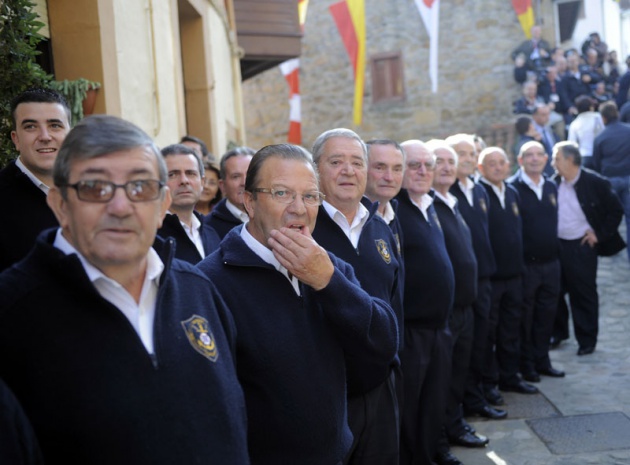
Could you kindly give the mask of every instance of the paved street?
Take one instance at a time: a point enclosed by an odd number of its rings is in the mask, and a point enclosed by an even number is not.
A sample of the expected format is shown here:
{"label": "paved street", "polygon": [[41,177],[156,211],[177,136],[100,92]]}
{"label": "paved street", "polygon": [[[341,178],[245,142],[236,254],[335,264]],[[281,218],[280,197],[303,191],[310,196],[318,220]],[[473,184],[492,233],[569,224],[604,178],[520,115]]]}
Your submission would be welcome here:
{"label": "paved street", "polygon": [[566,371],[566,377],[561,379],[543,377],[542,382],[537,384],[542,394],[531,396],[510,393],[506,396],[508,419],[501,421],[486,421],[475,418],[469,419],[479,433],[490,437],[490,445],[484,449],[469,449],[454,447],[452,452],[466,465],[613,465],[630,464],[630,266],[625,250],[613,258],[600,258],[598,273],[598,285],[600,300],[600,323],[598,344],[594,354],[580,357],[576,355],[578,345],[573,337],[551,352],[553,366]]}

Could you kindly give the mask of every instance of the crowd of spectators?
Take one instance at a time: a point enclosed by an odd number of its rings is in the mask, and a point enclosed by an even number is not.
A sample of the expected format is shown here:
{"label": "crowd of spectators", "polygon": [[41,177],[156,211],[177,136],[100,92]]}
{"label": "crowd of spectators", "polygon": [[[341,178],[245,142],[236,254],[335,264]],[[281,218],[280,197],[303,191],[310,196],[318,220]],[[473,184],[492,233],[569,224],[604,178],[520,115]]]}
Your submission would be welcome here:
{"label": "crowd of spectators", "polygon": [[[630,122],[630,106],[626,105],[630,88],[630,55],[620,64],[616,50],[610,50],[597,32],[590,33],[579,50],[575,48],[552,47],[542,36],[542,26],[536,25],[531,28],[531,39],[522,42],[511,54],[514,64],[514,80],[522,86],[522,96],[513,102],[513,113],[518,116],[515,122],[516,137],[514,153],[527,141],[535,140],[541,142],[547,148],[546,137],[553,136],[554,141],[572,140],[579,143],[584,162],[588,163],[592,150],[592,141],[604,127],[598,114],[599,105],[611,101],[615,102],[620,112],[619,118],[621,122]],[[544,105],[548,108],[549,120],[543,124],[545,131],[535,125],[535,116]]]}

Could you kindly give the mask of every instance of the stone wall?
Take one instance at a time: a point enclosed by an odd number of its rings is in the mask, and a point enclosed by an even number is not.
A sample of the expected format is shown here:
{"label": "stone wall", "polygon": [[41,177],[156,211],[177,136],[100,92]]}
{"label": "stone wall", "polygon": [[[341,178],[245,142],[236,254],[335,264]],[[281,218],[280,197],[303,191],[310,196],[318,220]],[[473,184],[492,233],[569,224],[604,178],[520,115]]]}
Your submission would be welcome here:
{"label": "stone wall", "polygon": [[[432,94],[428,70],[429,40],[414,0],[366,0],[367,54],[363,123],[358,129],[352,126],[352,112],[354,87],[350,62],[328,8],[335,0],[318,0],[309,2],[301,60],[300,86],[302,106],[302,123],[303,145],[309,149],[317,135],[327,129],[340,126],[354,129],[365,139],[388,137],[401,141],[413,138],[426,139],[445,136],[459,132],[477,132],[509,148],[512,134],[512,102],[519,97],[520,91],[512,76],[513,67],[509,54],[525,38],[511,3],[504,0],[442,0],[440,14],[439,67],[439,86],[437,94]],[[285,142],[289,124],[288,87],[278,68],[274,68],[244,83],[244,100],[248,144],[255,148],[272,143]],[[369,64],[369,55],[400,50],[404,64],[405,100],[397,103],[373,104]]]}

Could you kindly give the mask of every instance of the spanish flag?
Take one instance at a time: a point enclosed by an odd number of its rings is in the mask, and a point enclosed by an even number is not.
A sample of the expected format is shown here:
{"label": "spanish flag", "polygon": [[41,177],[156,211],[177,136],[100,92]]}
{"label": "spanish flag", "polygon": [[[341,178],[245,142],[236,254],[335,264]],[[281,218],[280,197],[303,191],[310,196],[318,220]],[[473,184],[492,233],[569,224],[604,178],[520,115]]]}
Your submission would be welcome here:
{"label": "spanish flag", "polygon": [[366,36],[365,23],[365,11],[364,0],[343,0],[330,5],[330,10],[338,29],[348,54],[353,67],[355,84],[354,94],[353,121],[356,126],[360,126],[362,121],[362,112],[366,62],[365,61]]}
{"label": "spanish flag", "polygon": [[512,0],[512,4],[515,11],[517,15],[522,28],[527,38],[531,40],[531,29],[535,23],[534,14],[531,0]]}

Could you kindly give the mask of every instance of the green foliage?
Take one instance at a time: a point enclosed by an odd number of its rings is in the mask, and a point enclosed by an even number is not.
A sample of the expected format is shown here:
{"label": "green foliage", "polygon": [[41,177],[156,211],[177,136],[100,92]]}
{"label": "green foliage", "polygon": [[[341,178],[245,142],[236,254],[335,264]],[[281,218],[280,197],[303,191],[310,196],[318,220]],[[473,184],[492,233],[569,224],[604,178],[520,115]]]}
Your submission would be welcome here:
{"label": "green foliage", "polygon": [[84,115],[82,102],[86,97],[88,90],[93,89],[98,89],[101,87],[100,83],[88,80],[84,78],[80,78],[76,80],[53,81],[49,83],[49,87],[61,93],[66,99],[70,108],[72,117],[71,126],[73,126],[82,119]]}
{"label": "green foliage", "polygon": [[8,161],[16,156],[14,148],[10,138],[11,126],[10,103],[11,99],[21,92],[31,87],[47,85],[51,78],[34,60],[39,53],[36,49],[37,44],[44,38],[38,33],[44,25],[32,10],[34,3],[29,0],[0,0],[0,167],[4,166]]}

